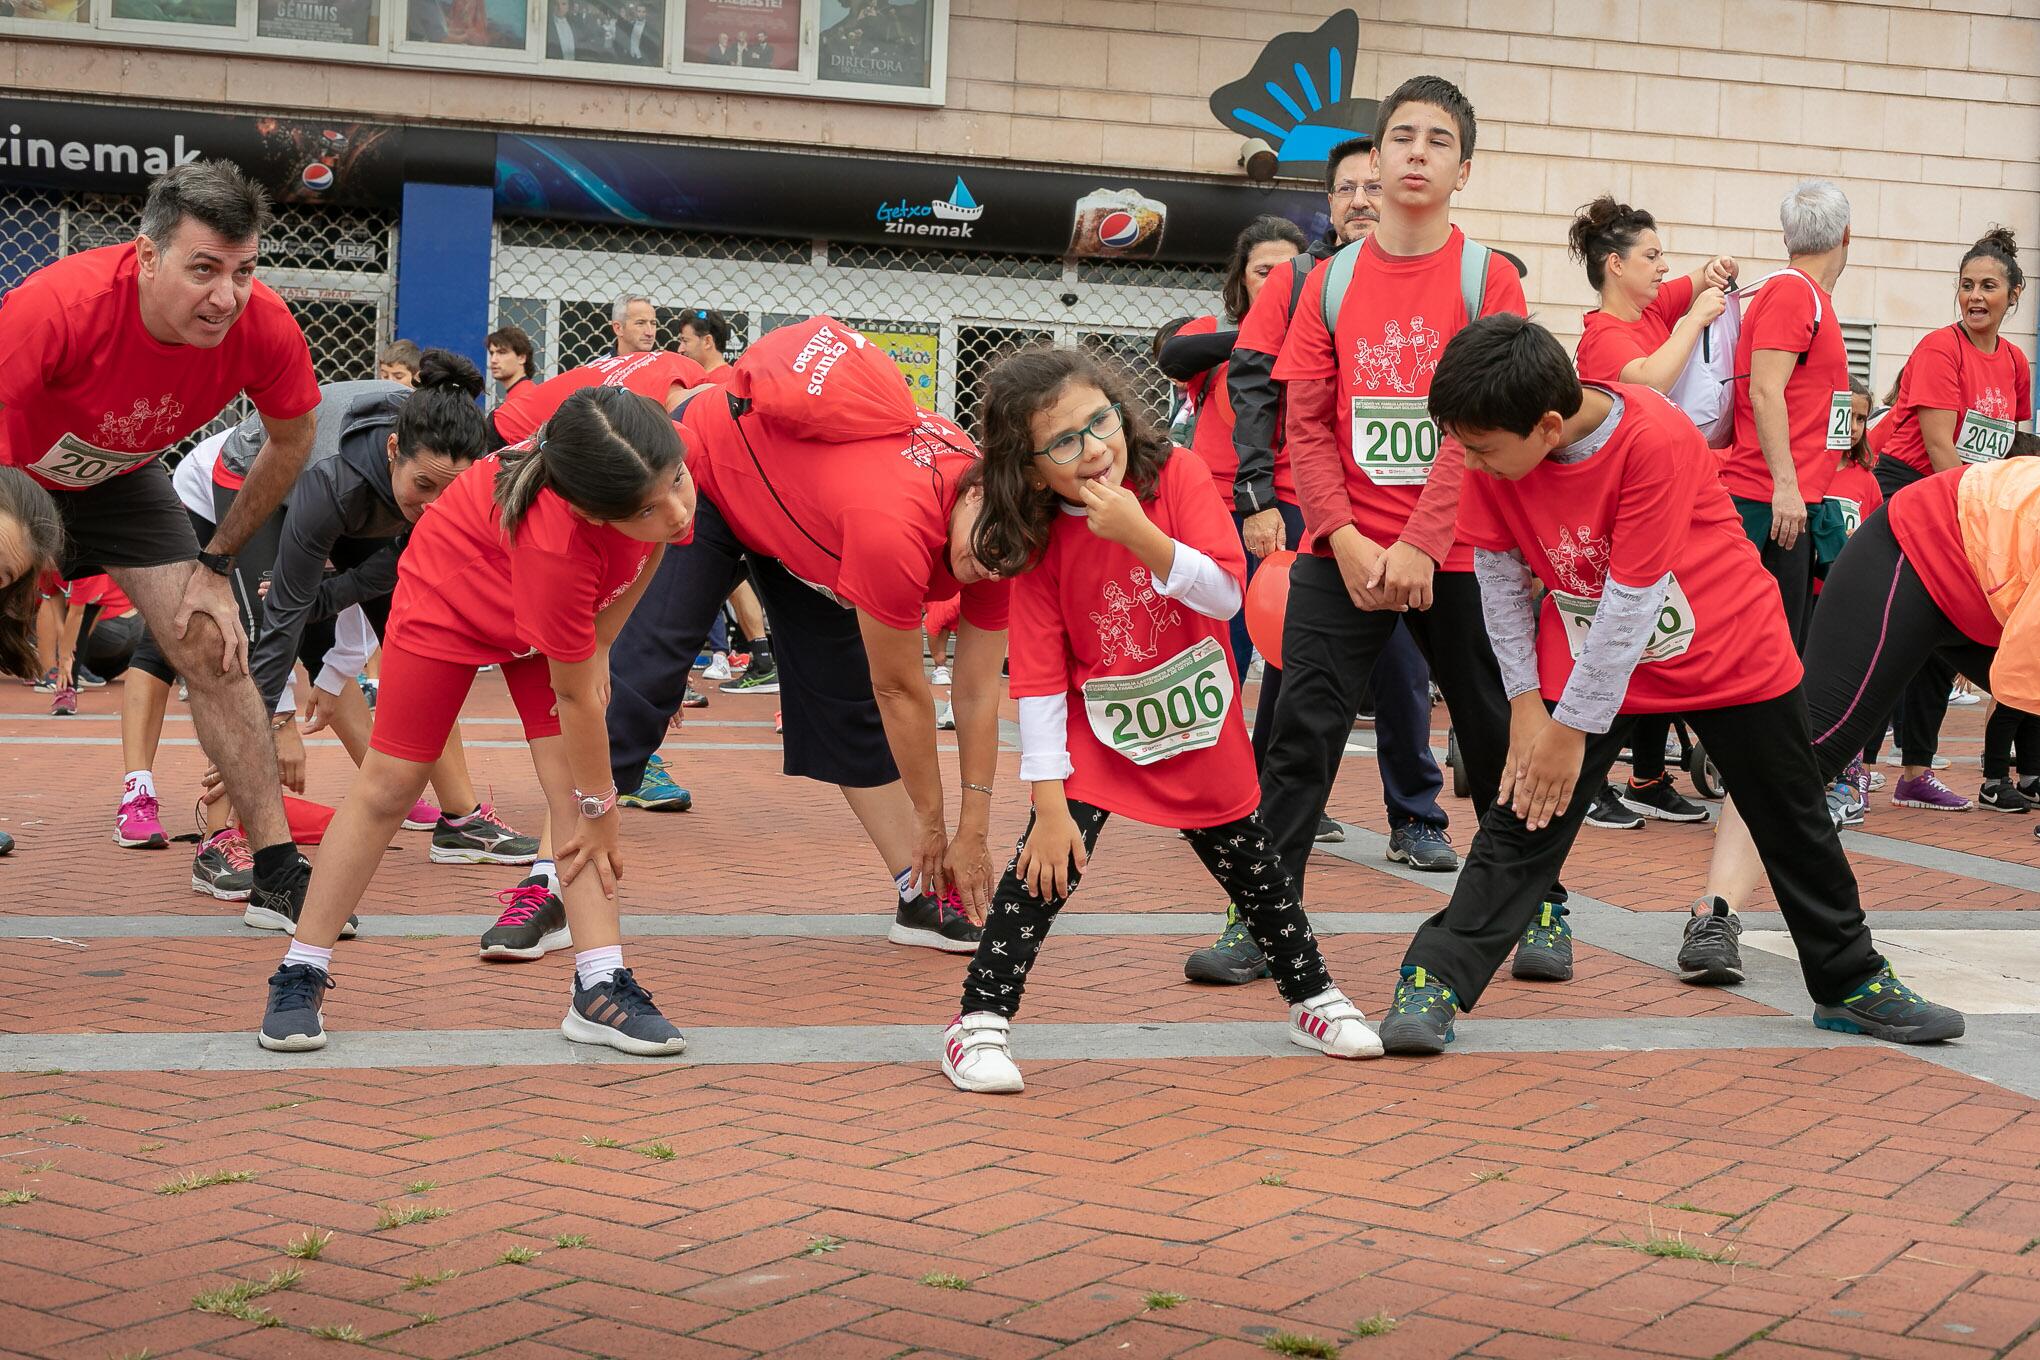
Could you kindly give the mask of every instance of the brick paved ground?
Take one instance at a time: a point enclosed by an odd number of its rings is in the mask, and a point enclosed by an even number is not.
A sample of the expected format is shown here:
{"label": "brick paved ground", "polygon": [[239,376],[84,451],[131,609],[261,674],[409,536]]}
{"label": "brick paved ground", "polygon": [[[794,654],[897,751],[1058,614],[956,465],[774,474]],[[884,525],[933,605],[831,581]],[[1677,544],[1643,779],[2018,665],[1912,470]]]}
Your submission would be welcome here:
{"label": "brick paved ground", "polygon": [[[116,850],[107,835],[117,777],[117,689],[86,695],[81,719],[49,720],[41,695],[0,691],[0,826],[22,841],[0,875],[0,1185],[0,1354],[61,1357],[342,1355],[344,1340],[405,1356],[1224,1356],[1309,1338],[1355,1356],[2040,1357],[2040,1021],[1973,1012],[1969,1040],[1928,1054],[1813,1031],[1789,961],[1751,954],[1751,984],[1735,992],[1693,991],[1667,974],[1679,910],[1704,877],[1707,830],[1587,831],[1566,877],[1582,901],[1579,979],[1559,988],[1499,981],[1446,1059],[1340,1064],[1282,1050],[1270,985],[1218,992],[1183,985],[1179,965],[1223,904],[1171,834],[1118,822],[1041,964],[1015,1037],[1030,1089],[1015,1099],[957,1095],[931,1061],[963,961],[884,943],[886,884],[839,798],[777,777],[769,698],[718,696],[667,747],[700,810],[626,821],[633,962],[709,1063],[590,1063],[556,1034],[570,964],[481,966],[471,947],[510,871],[426,865],[423,836],[401,837],[363,910],[371,930],[341,951],[329,1050],[295,1066],[266,1065],[250,1036],[281,939],[232,926],[238,914],[186,890],[186,845],[158,854]],[[1900,812],[1879,802],[1855,856],[1879,923],[2023,929],[2040,879],[2030,819]],[[1378,1015],[1408,926],[1447,886],[1379,863],[1382,816],[1372,761],[1352,756],[1333,808],[1353,829],[1343,856],[1316,856],[1310,893],[1334,971]],[[528,763],[493,684],[471,706],[476,774],[514,821],[535,815]],[[367,1067],[348,1055],[416,1029],[427,1066]],[[997,836],[1010,842],[1024,810],[1010,755],[1003,764]],[[341,795],[345,755],[314,748],[314,794]],[[187,786],[199,756],[182,744],[158,765],[165,790]],[[1949,753],[1973,763],[1980,718],[1956,711]],[[899,1055],[860,1038],[917,1026]],[[328,1234],[314,1259],[285,1251]]]}

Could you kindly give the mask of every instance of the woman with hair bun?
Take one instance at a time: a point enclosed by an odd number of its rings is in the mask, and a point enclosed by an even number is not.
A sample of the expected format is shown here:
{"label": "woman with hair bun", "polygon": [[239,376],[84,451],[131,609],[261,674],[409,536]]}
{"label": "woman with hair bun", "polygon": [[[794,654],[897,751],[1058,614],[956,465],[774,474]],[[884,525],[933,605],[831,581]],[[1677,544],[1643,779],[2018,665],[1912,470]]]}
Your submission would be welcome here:
{"label": "woman with hair bun", "polygon": [[529,442],[483,459],[463,471],[423,515],[402,558],[384,644],[379,700],[367,759],[326,837],[290,950],[273,976],[259,1041],[266,1050],[303,1052],[326,1044],[319,1007],[330,980],[332,950],[401,822],[424,788],[480,667],[499,664],[523,726],[558,843],[564,916],[576,948],[576,986],[561,1029],[568,1039],[643,1055],[677,1054],[685,1041],[623,964],[615,886],[622,868],[604,712],[609,695],[609,649],[669,543],[690,533],[696,500],[679,433],[660,404],[621,388],[590,388],[571,396]]}

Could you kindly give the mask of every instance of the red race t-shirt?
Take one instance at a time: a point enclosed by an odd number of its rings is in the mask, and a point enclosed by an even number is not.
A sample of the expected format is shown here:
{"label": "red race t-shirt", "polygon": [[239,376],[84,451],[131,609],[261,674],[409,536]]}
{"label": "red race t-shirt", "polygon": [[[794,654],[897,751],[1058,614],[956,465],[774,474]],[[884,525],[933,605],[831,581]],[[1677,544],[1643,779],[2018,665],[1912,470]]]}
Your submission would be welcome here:
{"label": "red race t-shirt", "polygon": [[1918,424],[1917,411],[1922,407],[1955,413],[1957,420],[1954,441],[1957,454],[1966,463],[1993,461],[2006,456],[2017,425],[2031,419],[2033,412],[2030,367],[2024,352],[2001,333],[1995,353],[1985,355],[1975,347],[1959,324],[1949,324],[1922,338],[1902,369],[1897,400],[1887,419],[1887,433],[1882,453],[1925,473],[1933,471]]}
{"label": "red race t-shirt", "polygon": [[1576,350],[1575,365],[1581,381],[1615,383],[1623,381],[1622,371],[1629,363],[1648,358],[1669,339],[1671,331],[1690,308],[1695,294],[1691,278],[1683,275],[1663,280],[1653,301],[1645,307],[1636,321],[1622,321],[1597,308],[1584,313],[1582,335]]}
{"label": "red race t-shirt", "polygon": [[[1307,271],[1317,262],[1306,254],[1278,264],[1270,272],[1241,323],[1235,349],[1242,347],[1271,356],[1279,356],[1291,322],[1290,304],[1296,293],[1295,270],[1301,267]],[[1274,491],[1278,500],[1295,506],[1298,500],[1291,463],[1283,446],[1283,426],[1278,412],[1274,430]],[[1227,487],[1223,498],[1228,507],[1234,504],[1232,487]],[[1235,419],[1228,408],[1228,421]]]}
{"label": "red race t-shirt", "polygon": [[1722,481],[1736,498],[1769,502],[1775,486],[1758,442],[1748,379],[1755,350],[1772,350],[1807,356],[1790,370],[1784,393],[1788,417],[1790,451],[1802,500],[1811,506],[1822,500],[1840,457],[1852,444],[1850,374],[1842,330],[1830,296],[1802,271],[1787,268],[1764,281],[1744,307],[1734,362],[1734,435],[1721,470]]}
{"label": "red race t-shirt", "polygon": [[1888,503],[1887,518],[1901,549],[1937,606],[1971,640],[1994,648],[2002,642],[2003,626],[1992,611],[1967,557],[1958,517],[1959,482],[1973,465],[1966,464],[1929,475],[1896,491]]}
{"label": "red race t-shirt", "polygon": [[[1342,460],[1354,527],[1383,547],[1399,539],[1440,453],[1441,434],[1429,418],[1427,398],[1435,367],[1449,340],[1469,323],[1461,291],[1462,232],[1454,225],[1445,246],[1421,256],[1389,256],[1369,237],[1363,246],[1336,322],[1336,339],[1327,331],[1322,306],[1322,263],[1306,285],[1274,371],[1278,382],[1336,377],[1339,402],[1332,435]],[[1481,314],[1527,311],[1519,275],[1497,254],[1486,274]],[[1471,571],[1471,552],[1456,542],[1440,569]],[[1445,439],[1447,459],[1464,458],[1457,441]]]}
{"label": "red race t-shirt", "polygon": [[1607,580],[1632,588],[1653,585],[1670,572],[1672,580],[1658,626],[1630,680],[1621,713],[1662,713],[1727,707],[1772,699],[1796,687],[1802,675],[1773,582],[1717,478],[1715,457],[1688,418],[1647,386],[1616,384],[1604,388],[1624,400],[1623,415],[1605,446],[1578,463],[1545,460],[1518,482],[1470,471],[1462,488],[1460,535],[1475,548],[1519,551],[1547,591],[1537,632],[1541,694],[1552,702],[1561,698]]}
{"label": "red race t-shirt", "polygon": [[964,587],[949,570],[948,534],[960,476],[978,457],[970,437],[943,416],[923,412],[918,427],[907,433],[839,443],[793,437],[756,414],[736,420],[726,399],[713,393],[690,401],[680,416],[695,482],[748,548],[780,561],[793,576],[895,629],[920,630],[925,604],[961,594],[962,617],[990,632],[1007,628],[1007,583],[987,580]]}
{"label": "red race t-shirt", "polygon": [[601,359],[563,373],[539,386],[529,399],[513,410],[508,400],[494,412],[499,434],[512,445],[530,437],[573,393],[588,387],[622,387],[665,405],[673,387],[691,388],[710,381],[696,362],[673,352],[656,351]]}
{"label": "red race t-shirt", "polygon": [[[490,414],[499,435],[508,443],[517,443],[528,437],[543,420],[532,414],[538,409],[544,384],[528,378],[517,381],[506,391],[502,400]],[[522,431],[514,437],[510,434],[511,430]]]}
{"label": "red race t-shirt", "polygon": [[122,616],[135,607],[116,584],[106,574],[97,574],[65,583],[63,595],[71,606],[80,608],[95,604],[99,605],[103,616],[110,618]]}
{"label": "red race t-shirt", "polygon": [[317,408],[319,392],[307,344],[284,302],[262,282],[253,283],[246,305],[219,345],[209,348],[162,343],[141,322],[134,243],[83,251],[37,270],[0,300],[0,463],[22,467],[36,482],[56,491],[77,491],[145,466],[219,415],[229,402],[245,393],[261,414],[277,420],[293,420]]}
{"label": "red race t-shirt", "polygon": [[1828,487],[1824,500],[1836,502],[1841,511],[1846,533],[1852,536],[1863,520],[1884,504],[1884,495],[1872,471],[1850,461],[1838,469]]}
{"label": "red race t-shirt", "polygon": [[[1014,697],[1068,696],[1067,748],[1074,771],[1064,784],[1068,796],[1150,824],[1173,828],[1214,827],[1250,814],[1259,804],[1259,787],[1230,660],[1228,625],[1156,592],[1148,571],[1127,548],[1092,535],[1080,513],[1058,515],[1041,559],[1013,582],[1013,626],[1009,635],[1010,690]],[[1245,557],[1223,500],[1214,494],[1205,468],[1195,456],[1177,449],[1162,470],[1155,500],[1142,506],[1153,523],[1167,535],[1208,555],[1235,579],[1244,582]]]}
{"label": "red race t-shirt", "polygon": [[510,541],[506,541],[493,491],[501,457],[492,454],[472,464],[426,509],[399,560],[399,578],[390,614],[389,637],[394,644],[425,657],[466,664],[496,664],[534,654],[569,663],[587,660],[596,651],[595,617],[635,581],[660,545],[633,541],[609,526],[584,520],[550,488],[541,490]]}
{"label": "red race t-shirt", "polygon": [[712,370],[705,370],[707,381],[720,385],[727,385],[735,379],[739,371],[734,363],[725,363]]}

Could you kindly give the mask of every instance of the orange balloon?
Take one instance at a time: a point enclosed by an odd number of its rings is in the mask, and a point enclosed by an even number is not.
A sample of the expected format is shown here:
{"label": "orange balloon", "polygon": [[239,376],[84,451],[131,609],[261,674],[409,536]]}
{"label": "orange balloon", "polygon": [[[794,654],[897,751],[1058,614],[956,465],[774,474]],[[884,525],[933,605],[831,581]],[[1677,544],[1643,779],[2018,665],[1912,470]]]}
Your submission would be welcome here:
{"label": "orange balloon", "polygon": [[1296,551],[1286,550],[1271,554],[1261,561],[1247,587],[1244,606],[1248,634],[1255,649],[1270,667],[1281,668],[1281,647],[1292,566],[1297,557]]}

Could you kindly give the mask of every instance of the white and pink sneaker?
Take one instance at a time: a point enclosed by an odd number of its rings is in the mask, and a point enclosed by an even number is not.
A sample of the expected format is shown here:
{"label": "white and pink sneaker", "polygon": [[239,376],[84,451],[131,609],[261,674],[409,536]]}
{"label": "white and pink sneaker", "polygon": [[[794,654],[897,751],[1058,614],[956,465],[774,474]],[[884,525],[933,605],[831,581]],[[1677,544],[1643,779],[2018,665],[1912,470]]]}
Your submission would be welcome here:
{"label": "white and pink sneaker", "polygon": [[402,829],[412,831],[430,831],[434,830],[442,814],[439,808],[421,796],[404,818]]}
{"label": "white and pink sneaker", "polygon": [[130,789],[126,794],[117,812],[114,833],[116,844],[124,848],[162,849],[167,847],[168,839],[160,820],[160,809],[157,797],[145,791]]}
{"label": "white and pink sneaker", "polygon": [[1383,1047],[1378,1035],[1366,1025],[1363,1013],[1336,987],[1290,1007],[1289,1039],[1294,1044],[1335,1057],[1352,1059],[1382,1056]]}
{"label": "white and pink sneaker", "polygon": [[1011,1093],[1023,1090],[1023,1078],[1011,1058],[1008,1045],[1010,1023],[1007,1018],[988,1011],[960,1014],[945,1031],[941,1063],[942,1071],[960,1091],[980,1093]]}

